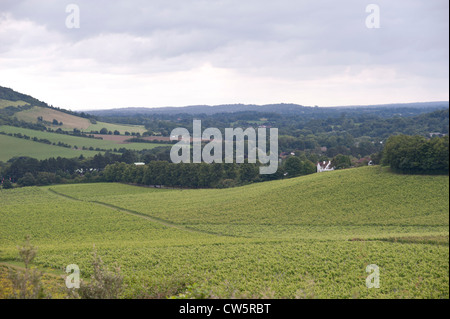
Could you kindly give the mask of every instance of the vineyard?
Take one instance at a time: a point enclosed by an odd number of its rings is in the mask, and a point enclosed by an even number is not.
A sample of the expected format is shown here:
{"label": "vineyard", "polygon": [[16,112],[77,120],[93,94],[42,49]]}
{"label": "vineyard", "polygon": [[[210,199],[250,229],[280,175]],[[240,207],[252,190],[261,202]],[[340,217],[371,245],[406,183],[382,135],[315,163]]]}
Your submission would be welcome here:
{"label": "vineyard", "polygon": [[[79,264],[83,278],[88,278],[92,271],[89,261],[94,247],[106,263],[120,265],[127,286],[123,298],[151,298],[180,294],[193,284],[208,292],[211,297],[272,298],[449,298],[449,176],[419,176],[397,175],[377,166],[337,171],[226,189],[160,189],[111,183],[61,185],[0,191],[0,264],[16,263],[18,245],[28,233],[39,250],[35,261],[38,266],[64,275],[64,268],[70,264]],[[367,289],[366,284],[366,267],[375,263],[380,269],[380,288]]]}

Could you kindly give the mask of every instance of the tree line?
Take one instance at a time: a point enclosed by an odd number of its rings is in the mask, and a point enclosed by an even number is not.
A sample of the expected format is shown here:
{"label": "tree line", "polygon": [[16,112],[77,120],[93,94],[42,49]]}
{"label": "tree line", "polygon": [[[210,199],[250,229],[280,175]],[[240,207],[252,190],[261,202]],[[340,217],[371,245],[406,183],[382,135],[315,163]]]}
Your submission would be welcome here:
{"label": "tree line", "polygon": [[397,136],[391,136],[387,141],[382,154],[382,163],[390,167],[394,170],[402,173],[415,174],[449,174],[449,136],[437,137],[427,139],[421,136],[415,136],[399,135]]}
{"label": "tree line", "polygon": [[142,157],[149,159],[146,165],[135,165],[136,161],[141,158],[137,152],[127,151],[122,154],[107,153],[99,154],[87,159],[83,157],[69,159],[60,157],[41,160],[28,157],[21,157],[15,158],[6,163],[0,163],[0,179],[3,183],[3,188],[11,188],[13,182],[20,186],[26,186],[89,182],[120,182],[144,185],[161,185],[171,187],[194,188],[219,188],[230,187],[252,183],[311,174],[316,172],[316,165],[304,156],[290,156],[283,161],[275,174],[265,175],[259,175],[260,164],[247,162],[239,164],[233,163],[185,163],[173,164],[165,157],[167,150],[154,150],[147,152]]}
{"label": "tree line", "polygon": [[294,177],[298,176],[311,174],[316,172],[316,165],[306,159],[300,159],[299,157],[291,156],[282,165],[278,167],[278,171],[274,174],[259,174],[260,163],[249,163],[247,162],[239,164],[233,163],[180,163],[176,164],[163,161],[155,161],[151,162],[146,165],[138,166],[133,164],[115,163],[107,166],[103,172],[103,177],[106,182],[117,182],[130,183],[142,185],[174,187],[181,188],[224,188],[271,180]]}

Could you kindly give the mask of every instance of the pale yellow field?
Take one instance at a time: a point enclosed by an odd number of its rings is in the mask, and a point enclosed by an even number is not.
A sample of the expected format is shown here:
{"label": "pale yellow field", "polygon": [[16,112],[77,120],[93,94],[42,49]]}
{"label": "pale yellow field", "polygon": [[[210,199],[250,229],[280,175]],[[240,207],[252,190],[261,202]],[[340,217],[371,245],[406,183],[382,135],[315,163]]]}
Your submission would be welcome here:
{"label": "pale yellow field", "polygon": [[43,116],[42,117],[44,121],[52,122],[54,118],[59,122],[63,122],[62,129],[71,129],[75,128],[82,129],[87,129],[91,124],[89,120],[84,118],[79,117],[61,112],[48,108],[38,107],[36,106],[31,109],[20,112],[15,115],[20,120],[36,123],[39,116]]}
{"label": "pale yellow field", "polygon": [[22,101],[12,101],[1,99],[0,100],[0,109],[5,108],[9,106],[15,106],[13,107],[28,105],[29,103]]}
{"label": "pale yellow field", "polygon": [[99,131],[103,128],[106,128],[110,131],[118,130],[122,135],[127,131],[131,133],[144,133],[146,130],[144,126],[115,124],[102,122],[100,122],[93,124],[87,119],[62,112],[53,109],[36,106],[30,109],[16,113],[16,117],[20,120],[28,122],[37,123],[37,118],[41,115],[44,121],[51,122],[55,119],[64,124],[60,126],[47,125],[54,129],[59,128],[66,130],[78,129],[85,132],[95,131]]}

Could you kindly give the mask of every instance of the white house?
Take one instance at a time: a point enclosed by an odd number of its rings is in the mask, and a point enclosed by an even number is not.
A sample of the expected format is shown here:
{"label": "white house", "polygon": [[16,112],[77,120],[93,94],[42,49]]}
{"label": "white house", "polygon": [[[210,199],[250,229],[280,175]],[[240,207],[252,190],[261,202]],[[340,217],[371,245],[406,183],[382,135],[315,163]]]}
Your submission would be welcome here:
{"label": "white house", "polygon": [[324,161],[322,162],[318,162],[317,165],[317,172],[333,171],[334,169],[334,167],[331,167],[331,161]]}

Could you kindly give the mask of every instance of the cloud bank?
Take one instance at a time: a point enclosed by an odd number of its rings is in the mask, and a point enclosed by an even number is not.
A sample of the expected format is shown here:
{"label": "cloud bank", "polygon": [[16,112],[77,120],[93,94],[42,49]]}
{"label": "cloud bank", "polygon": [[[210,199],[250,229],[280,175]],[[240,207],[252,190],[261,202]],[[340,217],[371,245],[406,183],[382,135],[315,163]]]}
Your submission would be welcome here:
{"label": "cloud bank", "polygon": [[283,102],[322,106],[448,100],[449,68],[448,32],[449,28],[448,2],[440,0],[377,1],[380,11],[380,28],[370,29],[366,27],[366,3],[359,0],[332,1],[264,0],[237,1],[233,0],[109,1],[71,1],[80,8],[80,28],[70,29],[66,26],[68,1],[5,0],[0,3],[0,84],[34,96],[53,105],[77,110],[95,108],[177,106],[204,104],[252,103],[263,104]]}

